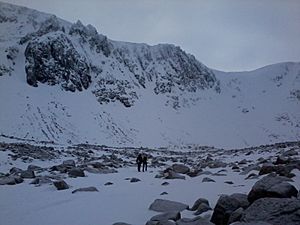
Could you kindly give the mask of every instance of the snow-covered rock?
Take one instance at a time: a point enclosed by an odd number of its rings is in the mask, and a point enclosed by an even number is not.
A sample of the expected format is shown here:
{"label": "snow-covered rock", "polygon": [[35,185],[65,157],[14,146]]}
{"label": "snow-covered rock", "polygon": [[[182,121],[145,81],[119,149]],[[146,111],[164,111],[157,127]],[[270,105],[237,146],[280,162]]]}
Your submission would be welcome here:
{"label": "snow-covered rock", "polygon": [[291,179],[277,175],[272,173],[267,176],[264,177],[255,183],[248,195],[248,199],[250,203],[254,202],[258,199],[266,197],[287,198],[292,196],[296,197],[298,192],[297,190],[292,184],[288,183],[288,181],[292,181]]}
{"label": "snow-covered rock", "polygon": [[299,209],[300,211],[300,200],[296,199],[284,198],[261,198],[252,204],[245,210],[244,215],[241,220],[245,222],[251,222],[253,223],[257,221],[263,221],[275,225],[287,224],[292,225],[298,225],[300,220]]}
{"label": "snow-covered rock", "polygon": [[183,211],[183,210],[188,208],[189,206],[185,204],[178,202],[162,199],[157,199],[150,205],[149,209],[154,211],[161,212],[166,212],[179,211]]}

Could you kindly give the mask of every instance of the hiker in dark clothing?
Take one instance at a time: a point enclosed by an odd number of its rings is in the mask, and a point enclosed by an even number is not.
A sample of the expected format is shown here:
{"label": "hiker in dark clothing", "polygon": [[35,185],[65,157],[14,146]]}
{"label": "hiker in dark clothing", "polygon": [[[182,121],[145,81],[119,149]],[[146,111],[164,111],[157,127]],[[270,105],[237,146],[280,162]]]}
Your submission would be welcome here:
{"label": "hiker in dark clothing", "polygon": [[143,172],[146,171],[147,171],[147,155],[144,155],[142,159],[143,166],[142,170],[143,168]]}
{"label": "hiker in dark clothing", "polygon": [[138,156],[136,160],[138,168],[138,172],[140,172],[142,161],[143,163],[143,159],[141,154],[138,154]]}

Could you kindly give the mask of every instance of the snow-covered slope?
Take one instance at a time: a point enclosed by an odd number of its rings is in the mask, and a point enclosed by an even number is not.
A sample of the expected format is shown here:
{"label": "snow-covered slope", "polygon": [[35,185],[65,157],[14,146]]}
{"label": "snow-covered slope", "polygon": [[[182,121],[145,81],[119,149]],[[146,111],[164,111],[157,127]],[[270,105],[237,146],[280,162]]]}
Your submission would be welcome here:
{"label": "snow-covered slope", "polygon": [[50,15],[26,8],[0,3],[0,128],[1,140],[8,141],[12,138],[23,140],[48,141],[58,143],[82,143],[86,142],[118,146],[157,146],[190,144],[209,145],[228,148],[265,144],[279,141],[300,140],[300,117],[299,113],[300,85],[300,63],[285,63],[269,66],[255,71],[239,73],[226,73],[211,70],[178,47],[167,44],[153,46],[113,41],[98,33],[92,25],[85,26],[79,21],[73,24]]}

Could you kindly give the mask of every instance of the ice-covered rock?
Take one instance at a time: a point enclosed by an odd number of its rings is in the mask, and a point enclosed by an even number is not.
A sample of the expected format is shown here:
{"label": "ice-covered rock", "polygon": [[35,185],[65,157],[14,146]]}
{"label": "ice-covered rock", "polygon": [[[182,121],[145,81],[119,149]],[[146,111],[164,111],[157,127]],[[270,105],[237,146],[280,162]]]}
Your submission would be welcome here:
{"label": "ice-covered rock", "polygon": [[179,211],[183,211],[184,209],[188,209],[189,206],[185,204],[178,202],[162,199],[157,199],[150,205],[149,209],[154,211],[161,212],[166,212]]}

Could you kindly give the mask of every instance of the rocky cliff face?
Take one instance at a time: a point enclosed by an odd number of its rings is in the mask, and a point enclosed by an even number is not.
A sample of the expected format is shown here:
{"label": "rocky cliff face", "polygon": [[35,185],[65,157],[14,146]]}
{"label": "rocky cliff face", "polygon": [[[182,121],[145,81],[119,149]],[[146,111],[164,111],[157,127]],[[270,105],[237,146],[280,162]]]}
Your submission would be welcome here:
{"label": "rocky cliff face", "polygon": [[[14,52],[9,51],[7,57],[13,64],[15,56],[25,54],[25,67],[27,84],[37,87],[39,82],[51,85],[60,85],[63,90],[75,92],[90,88],[101,105],[117,101],[128,107],[132,106],[139,98],[139,92],[143,89],[149,89],[157,95],[166,95],[172,99],[178,99],[182,93],[194,93],[199,90],[215,88],[219,92],[219,84],[213,72],[190,55],[174,45],[164,44],[153,46],[112,41],[100,33],[91,25],[84,26],[80,21],[72,24],[51,15],[44,14],[40,15],[35,11],[2,3],[1,21],[2,24],[15,24],[21,35],[15,36],[16,42],[8,49],[18,49]],[[2,70],[8,71],[10,67],[6,67]],[[20,14],[22,18],[26,23],[20,21]]]}
{"label": "rocky cliff face", "polygon": [[73,91],[77,90],[81,91],[88,88],[91,81],[90,69],[86,59],[79,54],[74,47],[71,41],[62,33],[57,33],[54,35],[46,35],[41,38],[36,38],[28,43],[25,51],[26,63],[25,69],[26,71],[28,84],[37,87],[39,82],[51,85],[60,84],[66,90]]}

